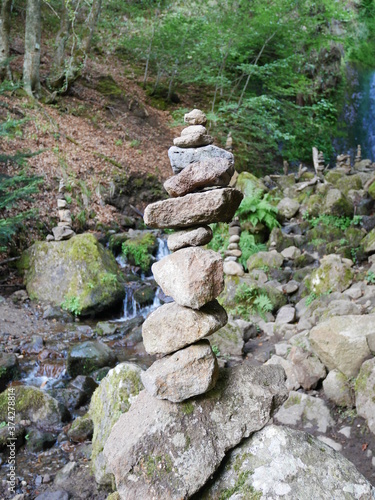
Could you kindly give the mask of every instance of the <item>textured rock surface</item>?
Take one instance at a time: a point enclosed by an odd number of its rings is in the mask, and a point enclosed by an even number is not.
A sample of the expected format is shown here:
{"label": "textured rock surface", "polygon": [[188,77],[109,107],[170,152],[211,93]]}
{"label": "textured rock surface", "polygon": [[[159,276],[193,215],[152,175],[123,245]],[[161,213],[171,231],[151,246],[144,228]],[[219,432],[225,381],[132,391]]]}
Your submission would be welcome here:
{"label": "textured rock surface", "polygon": [[250,257],[247,261],[247,267],[249,271],[256,269],[261,269],[265,267],[270,268],[278,268],[282,266],[284,259],[282,255],[276,251],[271,251],[267,252],[263,251],[260,251]]}
{"label": "textured rock surface", "polygon": [[231,321],[226,325],[213,334],[208,339],[215,350],[219,352],[221,356],[242,356],[243,352],[244,341],[243,336],[243,331],[236,322]]}
{"label": "textured rock surface", "polygon": [[189,124],[192,125],[205,125],[207,121],[206,115],[200,110],[198,109],[194,109],[188,113],[184,115],[184,121]]}
{"label": "textured rock surface", "polygon": [[212,301],[198,310],[183,307],[175,303],[164,304],[148,316],[142,327],[143,342],[146,350],[149,354],[168,354],[195,342],[206,336],[210,335],[222,327],[227,323],[227,314],[217,301]]}
{"label": "textured rock surface", "polygon": [[239,191],[231,188],[225,188],[199,193],[188,194],[183,197],[168,199],[151,204],[146,207],[144,215],[144,220],[147,226],[154,228],[182,228],[211,223],[220,222],[229,222],[240,204],[243,196]]}
{"label": "textured rock surface", "polygon": [[93,395],[89,409],[89,413],[94,425],[94,431],[92,443],[92,451],[91,462],[96,481],[100,484],[107,484],[111,485],[112,481],[111,476],[106,469],[106,460],[103,454],[103,448],[113,426],[122,414],[128,411],[133,401],[143,387],[140,376],[142,371],[137,365],[125,362],[117,365],[114,369],[109,371],[105,378],[101,381],[100,385]]}
{"label": "textured rock surface", "polygon": [[334,402],[337,406],[350,407],[354,407],[354,392],[347,377],[337,369],[330,371],[327,376],[323,382],[323,386],[324,392],[327,398]]}
{"label": "textured rock surface", "polygon": [[87,375],[99,368],[106,366],[113,366],[117,359],[115,354],[110,347],[103,343],[98,341],[87,341],[73,346],[68,353],[67,362],[67,371],[70,376],[74,377],[80,374]]}
{"label": "textured rock surface", "polygon": [[205,393],[215,386],[218,376],[218,366],[216,358],[211,349],[209,342],[202,340],[195,344],[180,350],[172,354],[155,361],[149,369],[141,375],[143,384],[147,391],[158,399],[167,399],[173,402],[181,402],[192,397]]}
{"label": "textured rock surface", "polygon": [[155,279],[167,296],[171,296],[179,305],[190,307],[194,309],[199,309],[205,304],[213,300],[220,294],[224,287],[223,276],[223,263],[220,255],[210,250],[205,250],[199,247],[182,249],[174,253],[165,257],[160,261],[153,264],[152,269]]}
{"label": "textured rock surface", "polygon": [[243,267],[239,262],[233,261],[224,261],[224,265],[223,270],[224,268],[224,274],[232,276],[241,276],[245,275]]}
{"label": "textured rock surface", "polygon": [[214,141],[213,137],[209,135],[205,134],[200,131],[194,131],[194,132],[178,137],[173,140],[174,145],[178,147],[187,148],[191,147],[195,148],[201,146],[205,146],[213,143]]}
{"label": "textured rock surface", "polygon": [[307,284],[310,291],[318,295],[326,293],[336,292],[342,292],[348,288],[352,284],[353,272],[346,260],[341,258],[339,255],[332,254],[323,258],[321,261],[320,267],[311,274],[307,281]]}
{"label": "textured rock surface", "polygon": [[202,246],[208,244],[211,240],[213,236],[212,229],[208,226],[204,226],[186,230],[178,231],[169,235],[168,237],[167,244],[170,251],[175,251],[185,247],[192,246]]}
{"label": "textured rock surface", "polygon": [[179,174],[170,178],[164,183],[164,187],[170,196],[179,197],[205,187],[217,186],[224,187],[228,185],[234,173],[234,164],[227,159],[221,158],[215,159],[208,159],[188,166]]}
{"label": "textured rock surface", "polygon": [[333,317],[324,322],[319,324],[311,330],[309,337],[311,346],[314,351],[329,370],[338,369],[348,377],[356,377],[363,362],[371,357],[371,353],[367,343],[366,336],[374,332],[375,328],[375,315],[366,315],[362,316],[350,315]]}
{"label": "textured rock surface", "polygon": [[227,159],[234,164],[234,158],[233,154],[216,146],[210,145],[205,147],[185,149],[173,146],[169,149],[168,154],[173,171],[176,174],[189,165],[206,159],[219,158],[223,158]]}
{"label": "textured rock surface", "polygon": [[151,498],[176,499],[187,498],[200,489],[219,466],[227,451],[238,444],[241,440],[265,425],[273,412],[286,398],[283,370],[277,367],[254,367],[245,363],[234,368],[222,370],[216,388],[206,395],[195,398],[186,403],[176,404],[154,398],[145,391],[141,392],[128,413],[122,415],[113,428],[104,450],[109,469],[114,473],[119,497],[131,500]]}
{"label": "textured rock surface", "polygon": [[67,241],[55,242],[37,242],[25,252],[22,258],[21,265],[26,271],[25,276],[26,287],[30,298],[51,303],[60,307],[63,302],[68,303],[72,299],[82,315],[104,310],[120,301],[124,296],[124,288],[119,279],[118,269],[114,256],[99,243],[92,234],[85,233],[75,236]]}
{"label": "textured rock surface", "polygon": [[355,499],[362,500],[374,498],[375,489],[350,462],[339,453],[307,433],[279,426],[271,425],[256,433],[229,454],[229,459],[214,481],[212,486],[202,492],[201,500],[231,499],[288,500],[342,500]]}
{"label": "textured rock surface", "polygon": [[288,219],[292,218],[298,211],[300,207],[299,203],[296,200],[288,198],[284,198],[278,203],[277,208],[279,213],[283,218]]}
{"label": "textured rock surface", "polygon": [[359,415],[366,419],[369,428],[374,435],[375,433],[375,358],[374,358],[363,363],[358,377],[356,381],[356,392],[355,396],[356,402],[356,408]]}

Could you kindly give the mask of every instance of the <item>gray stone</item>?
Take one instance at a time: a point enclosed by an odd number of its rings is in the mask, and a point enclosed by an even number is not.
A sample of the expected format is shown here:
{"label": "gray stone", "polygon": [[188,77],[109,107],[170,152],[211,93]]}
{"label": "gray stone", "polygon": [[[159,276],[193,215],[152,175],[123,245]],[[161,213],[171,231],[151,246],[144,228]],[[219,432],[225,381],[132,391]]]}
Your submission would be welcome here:
{"label": "gray stone", "polygon": [[207,121],[206,115],[200,110],[198,109],[194,109],[188,113],[184,115],[184,121],[189,124],[192,125],[205,125]]}
{"label": "gray stone", "polygon": [[249,272],[254,269],[270,268],[278,268],[282,266],[284,260],[283,256],[279,253],[274,250],[269,252],[261,251],[251,256],[247,261],[247,267]]}
{"label": "gray stone", "polygon": [[231,235],[229,239],[229,243],[239,243],[240,239],[240,236],[236,235]]}
{"label": "gray stone", "polygon": [[323,201],[323,205],[321,208],[321,213],[330,215],[343,216],[352,216],[354,212],[353,202],[347,197],[338,189],[334,189],[330,188],[326,194]]}
{"label": "gray stone", "polygon": [[86,341],[72,347],[69,351],[67,359],[67,371],[70,376],[74,377],[77,375],[87,375],[100,368],[107,366],[113,366],[117,359],[115,353],[104,343],[97,341]]}
{"label": "gray stone", "polygon": [[224,287],[223,262],[220,255],[210,250],[205,250],[199,247],[192,247],[190,248],[182,249],[172,254],[153,264],[152,269],[155,279],[167,296],[171,296],[179,305],[186,306],[195,309],[199,309],[205,304],[215,299],[222,291]]}
{"label": "gray stone", "polygon": [[371,357],[371,353],[367,343],[366,336],[374,332],[375,326],[375,315],[367,315],[363,316],[345,316],[333,317],[324,322],[319,324],[312,329],[309,336],[311,347],[329,370],[338,369],[348,377],[355,377],[359,372],[360,367],[365,360]]}
{"label": "gray stone", "polygon": [[58,471],[55,478],[54,483],[57,486],[62,486],[66,485],[70,480],[71,482],[71,477],[78,467],[78,466],[77,462],[71,461],[66,464],[63,468]]}
{"label": "gray stone", "polygon": [[228,185],[233,175],[234,171],[233,163],[226,159],[220,157],[215,159],[208,159],[188,166],[181,172],[177,175],[170,178],[164,183],[164,187],[170,196],[178,197],[206,187],[211,187],[215,186],[224,187]]}
{"label": "gray stone", "polygon": [[319,359],[311,353],[297,346],[293,346],[288,355],[288,359],[293,363],[297,381],[304,390],[310,390],[315,388],[318,384],[318,382],[326,377],[326,369]]}
{"label": "gray stone", "polygon": [[212,230],[209,226],[203,226],[187,230],[178,231],[169,235],[168,237],[167,244],[170,251],[175,251],[185,247],[194,246],[202,246],[208,244],[211,240],[213,235]]}
{"label": "gray stone", "polygon": [[93,433],[94,426],[91,418],[87,414],[82,416],[77,417],[73,422],[70,428],[67,432],[67,435],[70,440],[77,443],[86,441],[91,440]]}
{"label": "gray stone", "polygon": [[165,200],[150,204],[145,208],[144,219],[146,225],[153,228],[182,228],[211,223],[220,222],[229,222],[232,218],[241,202],[243,197],[242,193],[232,188],[223,188],[200,193],[188,194],[182,197]]}
{"label": "gray stone", "polygon": [[294,306],[286,305],[282,307],[281,307],[278,312],[275,321],[277,325],[285,324],[294,322],[296,314]]}
{"label": "gray stone", "polygon": [[54,491],[46,491],[35,497],[35,500],[69,500],[70,496],[69,495],[66,491],[62,490],[56,490]]}
{"label": "gray stone", "polygon": [[91,462],[96,481],[102,485],[112,485],[111,475],[106,471],[106,460],[103,454],[103,449],[106,441],[114,425],[122,414],[127,412],[138,394],[143,387],[140,376],[142,371],[138,366],[132,363],[125,362],[117,365],[114,369],[109,371],[105,378],[101,381],[100,385],[93,395],[89,409],[89,413],[94,425],[94,431],[92,443],[92,451]]}
{"label": "gray stone", "polygon": [[372,229],[362,241],[361,243],[363,246],[365,252],[368,253],[373,253],[375,250],[375,229]]}
{"label": "gray stone", "polygon": [[208,341],[202,340],[195,344],[180,350],[172,354],[155,361],[149,369],[141,374],[142,383],[148,392],[158,399],[166,399],[176,403],[204,393],[212,389],[215,385],[219,374],[217,361],[215,356],[212,351]]}
{"label": "gray stone", "polygon": [[234,158],[233,154],[223,149],[213,145],[208,145],[208,146],[197,148],[196,149],[192,148],[186,149],[173,146],[169,149],[168,154],[172,168],[174,173],[177,174],[187,166],[191,164],[212,158],[223,158],[229,160],[234,166]]}
{"label": "gray stone", "polygon": [[291,260],[293,260],[301,256],[301,250],[298,248],[294,246],[290,246],[281,251],[281,255],[286,259]]}
{"label": "gray stone", "polygon": [[183,148],[194,148],[208,145],[213,144],[214,140],[212,136],[205,134],[200,130],[198,130],[176,138],[172,141],[176,147]]}
{"label": "gray stone", "polygon": [[291,295],[296,292],[299,288],[299,283],[296,281],[292,280],[290,281],[284,285],[281,285],[278,289],[285,294],[290,295]]}
{"label": "gray stone", "polygon": [[296,390],[300,388],[300,384],[298,380],[297,373],[295,367],[291,361],[283,358],[283,357],[277,355],[273,355],[266,363],[266,365],[280,365],[284,369],[286,376],[286,386],[289,391]]}
{"label": "gray stone", "polygon": [[4,391],[8,383],[18,377],[19,371],[19,365],[18,360],[15,354],[6,353],[2,352],[0,355],[0,392]]}
{"label": "gray stone", "polygon": [[83,315],[97,313],[115,305],[121,301],[125,293],[114,256],[101,245],[92,234],[86,233],[75,236],[67,241],[49,243],[38,241],[23,254],[21,265],[25,270],[25,276],[26,288],[30,298],[50,303],[56,306],[63,306],[72,312]]}
{"label": "gray stone", "polygon": [[339,255],[332,254],[325,257],[321,260],[320,267],[316,270],[310,276],[305,279],[311,292],[315,293],[317,296],[325,293],[330,293],[333,291],[342,292],[348,288],[349,288],[352,283],[353,277],[353,272],[348,263],[342,259]]}
{"label": "gray stone", "polygon": [[[53,236],[55,241],[59,241],[68,240],[77,234],[70,228],[65,225],[63,226],[57,226],[53,228],[52,229]],[[49,242],[51,241],[50,239]]]}
{"label": "gray stone", "polygon": [[375,434],[375,357],[362,364],[359,375],[356,381],[355,390],[356,407],[358,415],[359,415],[366,419],[368,427],[373,434]]}
{"label": "gray stone", "polygon": [[285,425],[300,426],[306,430],[317,428],[318,432],[322,433],[326,433],[328,429],[334,425],[334,421],[331,416],[328,408],[322,400],[299,392],[291,391],[288,399],[281,408],[275,415],[275,420],[280,423]]}
{"label": "gray stone", "polygon": [[212,347],[220,353],[219,356],[242,356],[243,352],[244,341],[243,336],[243,332],[239,325],[235,321],[230,321],[223,327],[217,331],[212,335],[208,339]]}
{"label": "gray stone", "polygon": [[180,136],[187,136],[193,134],[198,134],[202,135],[207,134],[207,129],[201,124],[195,124],[187,127],[182,130]]}
{"label": "gray stone", "polygon": [[227,314],[216,300],[207,304],[200,309],[196,310],[173,303],[164,304],[148,316],[142,327],[143,341],[146,351],[150,354],[168,354],[191,344],[204,337],[210,335],[222,327],[227,323]]}
{"label": "gray stone", "polygon": [[128,413],[122,416],[113,428],[104,450],[111,471],[115,475],[117,490],[122,498],[134,499],[159,498],[174,500],[190,497],[202,487],[219,466],[227,451],[238,444],[241,440],[265,425],[273,412],[285,399],[286,393],[282,368],[266,366],[254,367],[245,363],[233,368],[222,370],[216,388],[207,395],[192,399],[188,403],[176,404],[151,397],[146,391],[142,391]]}
{"label": "gray stone", "polygon": [[375,489],[355,467],[352,463],[331,447],[307,433],[285,427],[270,425],[256,433],[231,452],[225,464],[209,487],[203,489],[200,500],[228,499],[233,500],[267,499],[271,500],[344,500],[351,499],[366,500],[375,497]]}
{"label": "gray stone", "polygon": [[323,386],[324,392],[327,398],[334,402],[337,406],[348,407],[350,408],[354,406],[354,393],[353,389],[350,384],[348,379],[343,373],[336,369],[329,372],[326,378],[323,382]]}
{"label": "gray stone", "polygon": [[237,262],[233,261],[227,262],[229,261],[225,262],[223,268],[224,274],[234,276],[243,276],[244,274],[244,270],[242,264],[241,264]]}
{"label": "gray stone", "polygon": [[278,211],[282,218],[287,219],[291,219],[298,211],[300,207],[300,204],[295,199],[285,198],[281,200],[277,206]]}

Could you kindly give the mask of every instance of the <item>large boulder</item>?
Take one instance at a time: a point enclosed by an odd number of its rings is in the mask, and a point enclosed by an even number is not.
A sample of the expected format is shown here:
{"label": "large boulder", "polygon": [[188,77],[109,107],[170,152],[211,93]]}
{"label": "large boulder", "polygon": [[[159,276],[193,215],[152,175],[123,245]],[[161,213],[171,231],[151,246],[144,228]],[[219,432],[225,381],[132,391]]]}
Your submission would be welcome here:
{"label": "large boulder", "polygon": [[354,212],[354,207],[352,201],[339,190],[334,188],[328,190],[323,200],[323,205],[320,213],[331,215],[340,216],[352,216]]}
{"label": "large boulder", "polygon": [[168,354],[191,344],[204,337],[210,335],[222,327],[227,323],[227,314],[217,301],[212,301],[198,310],[180,306],[176,303],[169,303],[165,304],[149,315],[143,325],[142,329],[143,341],[146,351],[150,354]]}
{"label": "large boulder", "polygon": [[174,174],[178,174],[182,170],[190,164],[213,158],[223,158],[228,160],[234,165],[234,158],[233,154],[223,149],[213,145],[208,145],[208,146],[197,148],[189,148],[189,149],[173,146],[167,151]]}
{"label": "large boulder", "polygon": [[89,409],[89,413],[94,425],[94,431],[92,443],[92,452],[91,461],[94,474],[97,482],[103,485],[112,485],[111,475],[106,471],[106,460],[103,454],[104,445],[114,425],[122,414],[127,412],[135,398],[143,387],[140,376],[142,371],[138,366],[132,363],[125,362],[117,365],[114,369],[109,371],[105,378],[101,381],[100,385],[93,395]]}
{"label": "large boulder", "polygon": [[65,308],[77,314],[86,315],[99,312],[109,308],[120,302],[125,294],[124,288],[120,280],[117,265],[113,255],[100,244],[92,234],[86,233],[72,237],[69,241],[51,242],[44,242],[38,241],[23,254],[21,266],[25,271],[25,278],[26,288],[30,298],[51,303]]}
{"label": "large boulder", "polygon": [[276,367],[255,367],[245,363],[239,366],[221,371],[219,380],[214,390],[204,395],[179,404],[153,398],[146,391],[142,391],[127,413],[121,416],[113,428],[104,448],[104,453],[108,462],[108,468],[115,476],[117,489],[121,498],[163,498],[174,499],[189,498],[202,487],[219,466],[227,451],[237,445],[243,438],[260,429],[266,424],[273,412],[286,398],[283,369]]}
{"label": "large boulder", "polygon": [[146,225],[152,228],[184,228],[199,225],[220,222],[227,222],[231,221],[242,200],[243,196],[241,192],[232,188],[223,188],[202,192],[188,194],[184,196],[160,201],[151,204],[146,207],[144,215],[144,220]]}
{"label": "large boulder", "polygon": [[353,278],[353,271],[351,268],[352,263],[351,263],[346,259],[341,259],[340,255],[333,254],[325,256],[321,261],[320,267],[314,271],[311,275],[305,279],[305,283],[309,290],[317,295],[334,292],[342,292],[351,286]]}
{"label": "large boulder", "polygon": [[215,478],[211,486],[203,490],[200,496],[202,500],[226,499],[289,500],[339,500],[354,499],[363,500],[375,497],[375,489],[355,467],[352,463],[330,447],[307,433],[281,426],[270,425],[253,435],[230,453],[228,460]]}
{"label": "large boulder", "polygon": [[38,428],[46,430],[58,430],[62,428],[62,422],[65,416],[64,411],[61,407],[58,401],[42,390],[32,386],[15,386],[8,389],[0,394],[0,422],[7,422],[10,417],[8,406],[13,407],[13,400],[15,411],[15,419],[14,423],[19,423],[24,420],[28,420]]}
{"label": "large boulder", "polygon": [[366,419],[368,427],[373,434],[375,434],[375,357],[369,360],[364,362],[360,370],[359,376],[357,378],[355,386],[355,390],[356,408],[359,415]]}
{"label": "large boulder", "polygon": [[371,352],[368,345],[367,336],[373,334],[375,329],[375,314],[361,316],[353,315],[332,317],[326,321],[319,324],[312,329],[309,336],[311,346],[314,351],[329,370],[338,369],[348,377],[354,377],[358,375],[361,366],[363,362],[371,357]]}
{"label": "large boulder", "polygon": [[217,253],[211,250],[205,250],[200,247],[189,247],[191,248],[182,249],[172,254],[153,264],[152,269],[155,279],[167,296],[171,296],[179,305],[197,309],[219,296],[222,291],[224,286],[223,263],[221,256]]}
{"label": "large boulder", "polygon": [[268,252],[262,251],[258,252],[250,257],[247,261],[247,267],[249,271],[256,269],[267,269],[267,270],[276,268],[277,269],[281,267],[283,263],[284,259],[282,255],[276,251],[273,250]]}

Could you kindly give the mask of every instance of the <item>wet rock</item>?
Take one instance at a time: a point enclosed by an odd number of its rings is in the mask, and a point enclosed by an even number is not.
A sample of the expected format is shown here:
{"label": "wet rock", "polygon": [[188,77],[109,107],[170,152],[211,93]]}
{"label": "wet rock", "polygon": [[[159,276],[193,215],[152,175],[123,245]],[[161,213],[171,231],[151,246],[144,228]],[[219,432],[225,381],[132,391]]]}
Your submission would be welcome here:
{"label": "wet rock", "polygon": [[329,409],[322,400],[299,392],[291,391],[288,399],[276,414],[274,419],[279,423],[290,426],[300,426],[306,430],[317,428],[318,431],[322,433],[326,433],[328,429],[334,425],[334,421],[330,415]]}
{"label": "wet rock", "polygon": [[42,390],[32,386],[16,386],[6,390],[0,394],[0,422],[4,421],[8,422],[8,400],[11,401],[13,395],[16,403],[15,410],[16,423],[20,423],[23,420],[28,420],[35,426],[40,429],[60,429],[62,426],[62,422],[64,415],[57,400],[52,397]]}
{"label": "wet rock", "polygon": [[355,388],[355,395],[357,414],[366,419],[367,424],[371,432],[375,435],[375,357],[362,364],[359,375],[356,381]]}
{"label": "wet rock", "polygon": [[283,219],[291,219],[298,211],[300,207],[300,204],[295,199],[287,198],[283,198],[278,204],[277,206],[278,212]]}
{"label": "wet rock", "polygon": [[156,292],[156,287],[157,286],[146,283],[137,288],[134,293],[133,296],[135,300],[139,306],[144,307],[143,306],[152,304],[154,300]]}
{"label": "wet rock", "polygon": [[15,354],[0,353],[0,392],[4,391],[9,382],[15,379],[19,376],[19,365],[18,360]]}
{"label": "wet rock", "polygon": [[117,331],[118,325],[115,323],[105,321],[101,322],[98,322],[95,329],[96,333],[101,336],[106,336],[113,335]]}
{"label": "wet rock", "polygon": [[223,263],[220,255],[210,250],[205,250],[199,247],[183,249],[165,257],[160,261],[153,264],[152,269],[155,279],[167,296],[171,296],[179,305],[185,306],[196,309],[200,308],[205,304],[213,300],[220,294],[224,287],[223,278]]}
{"label": "wet rock", "polygon": [[324,392],[327,398],[335,403],[337,406],[348,407],[350,408],[354,406],[354,392],[347,377],[343,373],[336,369],[329,372],[326,378],[323,382],[323,386]]}
{"label": "wet rock", "polygon": [[66,389],[62,391],[56,390],[56,394],[55,397],[65,405],[68,409],[70,411],[77,409],[89,402],[92,395],[98,385],[92,377],[82,376],[84,375],[80,375],[70,382]]}
{"label": "wet rock", "polygon": [[106,345],[98,341],[87,341],[73,346],[69,351],[67,359],[67,371],[70,376],[74,377],[80,374],[83,375],[88,375],[99,368],[107,366],[113,366],[117,360],[115,353]]}
{"label": "wet rock", "polygon": [[207,304],[197,311],[174,303],[165,304],[150,314],[144,323],[142,328],[143,340],[146,351],[150,354],[168,354],[193,343],[202,338],[212,334],[226,324],[227,320],[227,314],[216,300]]}
{"label": "wet rock", "polygon": [[168,199],[151,204],[146,207],[144,215],[144,220],[146,225],[153,228],[182,228],[211,223],[220,222],[229,222],[232,218],[242,200],[242,193],[232,188],[224,188],[198,193],[188,194],[182,197]]}
{"label": "wet rock", "polygon": [[208,226],[203,226],[201,227],[193,228],[189,230],[178,231],[169,235],[167,242],[168,247],[170,251],[175,251],[185,247],[194,246],[202,246],[208,244],[211,240],[213,236],[212,229]]}
{"label": "wet rock", "polygon": [[46,450],[52,447],[56,442],[57,436],[49,432],[44,432],[37,429],[27,429],[27,438],[26,447],[30,452],[37,453]]}
{"label": "wet rock", "polygon": [[239,325],[236,322],[230,321],[224,327],[220,329],[208,338],[212,347],[213,347],[216,353],[217,350],[220,356],[242,356],[243,352],[244,345],[243,332]]}
{"label": "wet rock", "polygon": [[342,292],[348,288],[349,288],[352,283],[353,277],[353,272],[350,265],[346,261],[346,259],[340,259],[342,258],[334,253],[323,258],[321,261],[320,267],[316,270],[312,272],[311,276],[305,279],[305,283],[309,290],[317,295],[320,295],[326,293],[330,293],[334,291]]}
{"label": "wet rock", "polygon": [[342,500],[349,498],[361,500],[372,498],[375,494],[375,489],[356,468],[353,464],[329,446],[307,433],[285,427],[271,425],[257,432],[230,453],[227,461],[211,485],[202,491],[201,500],[211,500],[220,498],[243,499],[286,499],[291,500],[332,499]]}
{"label": "wet rock", "polygon": [[106,469],[106,460],[103,454],[104,445],[114,425],[122,414],[127,412],[138,394],[143,387],[140,376],[142,370],[137,365],[125,362],[119,364],[107,374],[94,394],[90,404],[89,413],[94,425],[92,456],[91,458],[93,471],[97,482],[102,485],[112,485],[112,480],[111,476]]}
{"label": "wet rock", "polygon": [[141,392],[128,413],[122,416],[113,428],[103,452],[107,458],[109,470],[115,474],[117,490],[122,498],[164,498],[175,499],[188,498],[202,487],[220,464],[227,451],[253,432],[263,427],[268,420],[274,408],[278,407],[286,397],[282,369],[275,367],[253,367],[247,363],[234,368],[222,370],[219,380],[214,390],[207,394],[193,399],[186,403],[176,404],[154,398],[145,391]]}
{"label": "wet rock", "polygon": [[312,329],[309,336],[311,346],[314,351],[329,370],[338,369],[348,377],[356,377],[363,362],[371,357],[371,353],[367,341],[367,336],[374,331],[375,325],[375,315],[366,315],[364,316],[347,316],[333,317],[324,322],[319,324]]}
{"label": "wet rock", "polygon": [[177,174],[187,166],[193,163],[199,162],[207,159],[218,158],[223,158],[228,160],[234,164],[234,157],[232,153],[213,145],[208,145],[208,146],[197,148],[191,148],[187,149],[173,146],[167,151],[174,174]]}
{"label": "wet rock", "polygon": [[91,440],[93,434],[94,426],[93,421],[87,413],[86,415],[79,417],[75,419],[67,433],[69,439],[74,442],[83,442],[87,440]]}
{"label": "wet rock", "polygon": [[218,376],[218,367],[215,355],[214,355],[208,342],[202,340],[195,344],[180,350],[179,351],[155,361],[149,369],[141,374],[142,383],[149,393],[159,399],[166,399],[173,402],[180,402],[190,398],[204,393],[210,390],[215,386]]}
{"label": "wet rock", "polygon": [[276,251],[272,251],[268,252],[261,251],[251,256],[247,261],[247,267],[250,272],[252,269],[273,268],[278,268],[282,266],[284,259],[282,255]]}
{"label": "wet rock", "polygon": [[68,241],[47,243],[38,241],[23,254],[20,265],[25,271],[26,288],[31,299],[49,302],[56,306],[64,305],[66,309],[77,314],[86,315],[93,312],[97,313],[115,305],[124,298],[124,288],[120,281],[116,262],[112,254],[99,244],[93,235],[87,233],[75,236]]}
{"label": "wet rock", "polygon": [[216,186],[225,187],[229,184],[234,172],[234,166],[232,162],[227,159],[221,158],[216,159],[208,159],[188,166],[181,172],[177,175],[170,178],[164,183],[164,187],[170,196],[175,197],[179,197],[203,188]]}

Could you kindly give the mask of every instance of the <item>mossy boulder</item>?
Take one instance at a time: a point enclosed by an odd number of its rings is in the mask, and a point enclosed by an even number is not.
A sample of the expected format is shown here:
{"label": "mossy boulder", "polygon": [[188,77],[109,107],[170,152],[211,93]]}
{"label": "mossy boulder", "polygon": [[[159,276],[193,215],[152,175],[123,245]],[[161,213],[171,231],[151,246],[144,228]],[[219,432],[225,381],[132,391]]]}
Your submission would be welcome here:
{"label": "mossy boulder", "polygon": [[354,209],[353,202],[342,192],[338,189],[329,189],[325,196],[323,198],[323,205],[321,208],[320,213],[329,215],[342,216],[352,216],[354,213]]}
{"label": "mossy boulder", "polygon": [[258,178],[252,174],[248,172],[243,172],[238,175],[236,182],[236,188],[242,192],[246,196],[251,196],[254,192],[254,191],[258,190],[264,193],[268,190],[262,180]]}
{"label": "mossy boulder", "polygon": [[357,411],[359,415],[366,419],[369,428],[374,435],[375,433],[375,358],[365,361],[362,365],[355,385],[356,401]]}
{"label": "mossy boulder", "polygon": [[336,185],[339,190],[345,195],[347,196],[350,190],[356,190],[354,191],[360,190],[364,187],[363,186],[362,180],[360,175],[356,174],[356,175],[342,177],[337,183]]}
{"label": "mossy boulder", "polygon": [[122,245],[122,253],[129,264],[139,266],[144,271],[149,271],[154,260],[153,257],[157,249],[157,240],[155,234],[150,231],[131,231],[127,240],[124,241]]}
{"label": "mossy boulder", "polygon": [[99,243],[92,234],[86,233],[75,236],[68,241],[54,242],[37,242],[24,253],[20,265],[25,271],[25,281],[27,291],[31,299],[47,302],[60,306],[76,314],[85,315],[97,313],[112,307],[121,301],[124,297],[125,293],[116,262],[112,254]]}
{"label": "mossy boulder", "polygon": [[244,343],[242,330],[240,328],[235,322],[228,322],[226,325],[213,334],[208,337],[212,348],[217,356],[242,356]]}
{"label": "mossy boulder", "polygon": [[352,283],[354,274],[348,261],[335,254],[332,254],[322,258],[320,267],[312,272],[311,276],[305,278],[305,284],[310,292],[319,295],[335,292],[342,292],[348,288]]}
{"label": "mossy boulder", "polygon": [[23,420],[29,420],[36,428],[51,430],[58,430],[62,428],[62,422],[64,418],[64,412],[57,400],[52,397],[42,390],[32,386],[16,386],[6,390],[0,394],[0,422],[8,421],[8,402],[15,399],[15,423],[19,423]]}
{"label": "mossy boulder", "polygon": [[75,419],[67,433],[69,439],[74,442],[82,442],[91,439],[93,434],[93,422],[89,415],[85,413],[85,415],[78,417]]}
{"label": "mossy boulder", "polygon": [[375,181],[373,182],[372,182],[368,189],[368,193],[370,197],[374,200],[375,200]]}
{"label": "mossy boulder", "polygon": [[371,253],[375,252],[375,229],[372,229],[367,235],[361,242],[366,253]]}
{"label": "mossy boulder", "polygon": [[123,413],[128,411],[134,399],[143,388],[140,376],[142,371],[137,365],[125,362],[118,365],[113,369],[109,371],[94,394],[91,401],[89,411],[89,415],[93,422],[94,426],[94,431],[92,443],[92,465],[96,480],[99,484],[106,485],[112,485],[112,476],[106,472],[106,462],[103,452],[104,446],[114,425]]}
{"label": "mossy boulder", "polygon": [[17,358],[15,354],[0,353],[0,392],[4,391],[8,383],[16,378],[19,374],[18,362]]}
{"label": "mossy boulder", "polygon": [[273,268],[278,268],[282,266],[284,259],[282,255],[276,251],[272,251],[266,252],[261,251],[251,256],[247,261],[247,268],[250,272],[253,269],[260,269],[267,270]]}
{"label": "mossy boulder", "polygon": [[340,181],[343,179],[346,179],[347,177],[344,172],[339,171],[334,169],[330,170],[328,170],[324,176],[326,181],[334,185],[335,185]]}
{"label": "mossy boulder", "polygon": [[117,358],[113,351],[104,343],[97,341],[86,341],[72,347],[69,351],[67,359],[67,372],[71,377],[75,377],[78,375],[88,375],[102,367],[109,366],[113,366],[115,363]]}

